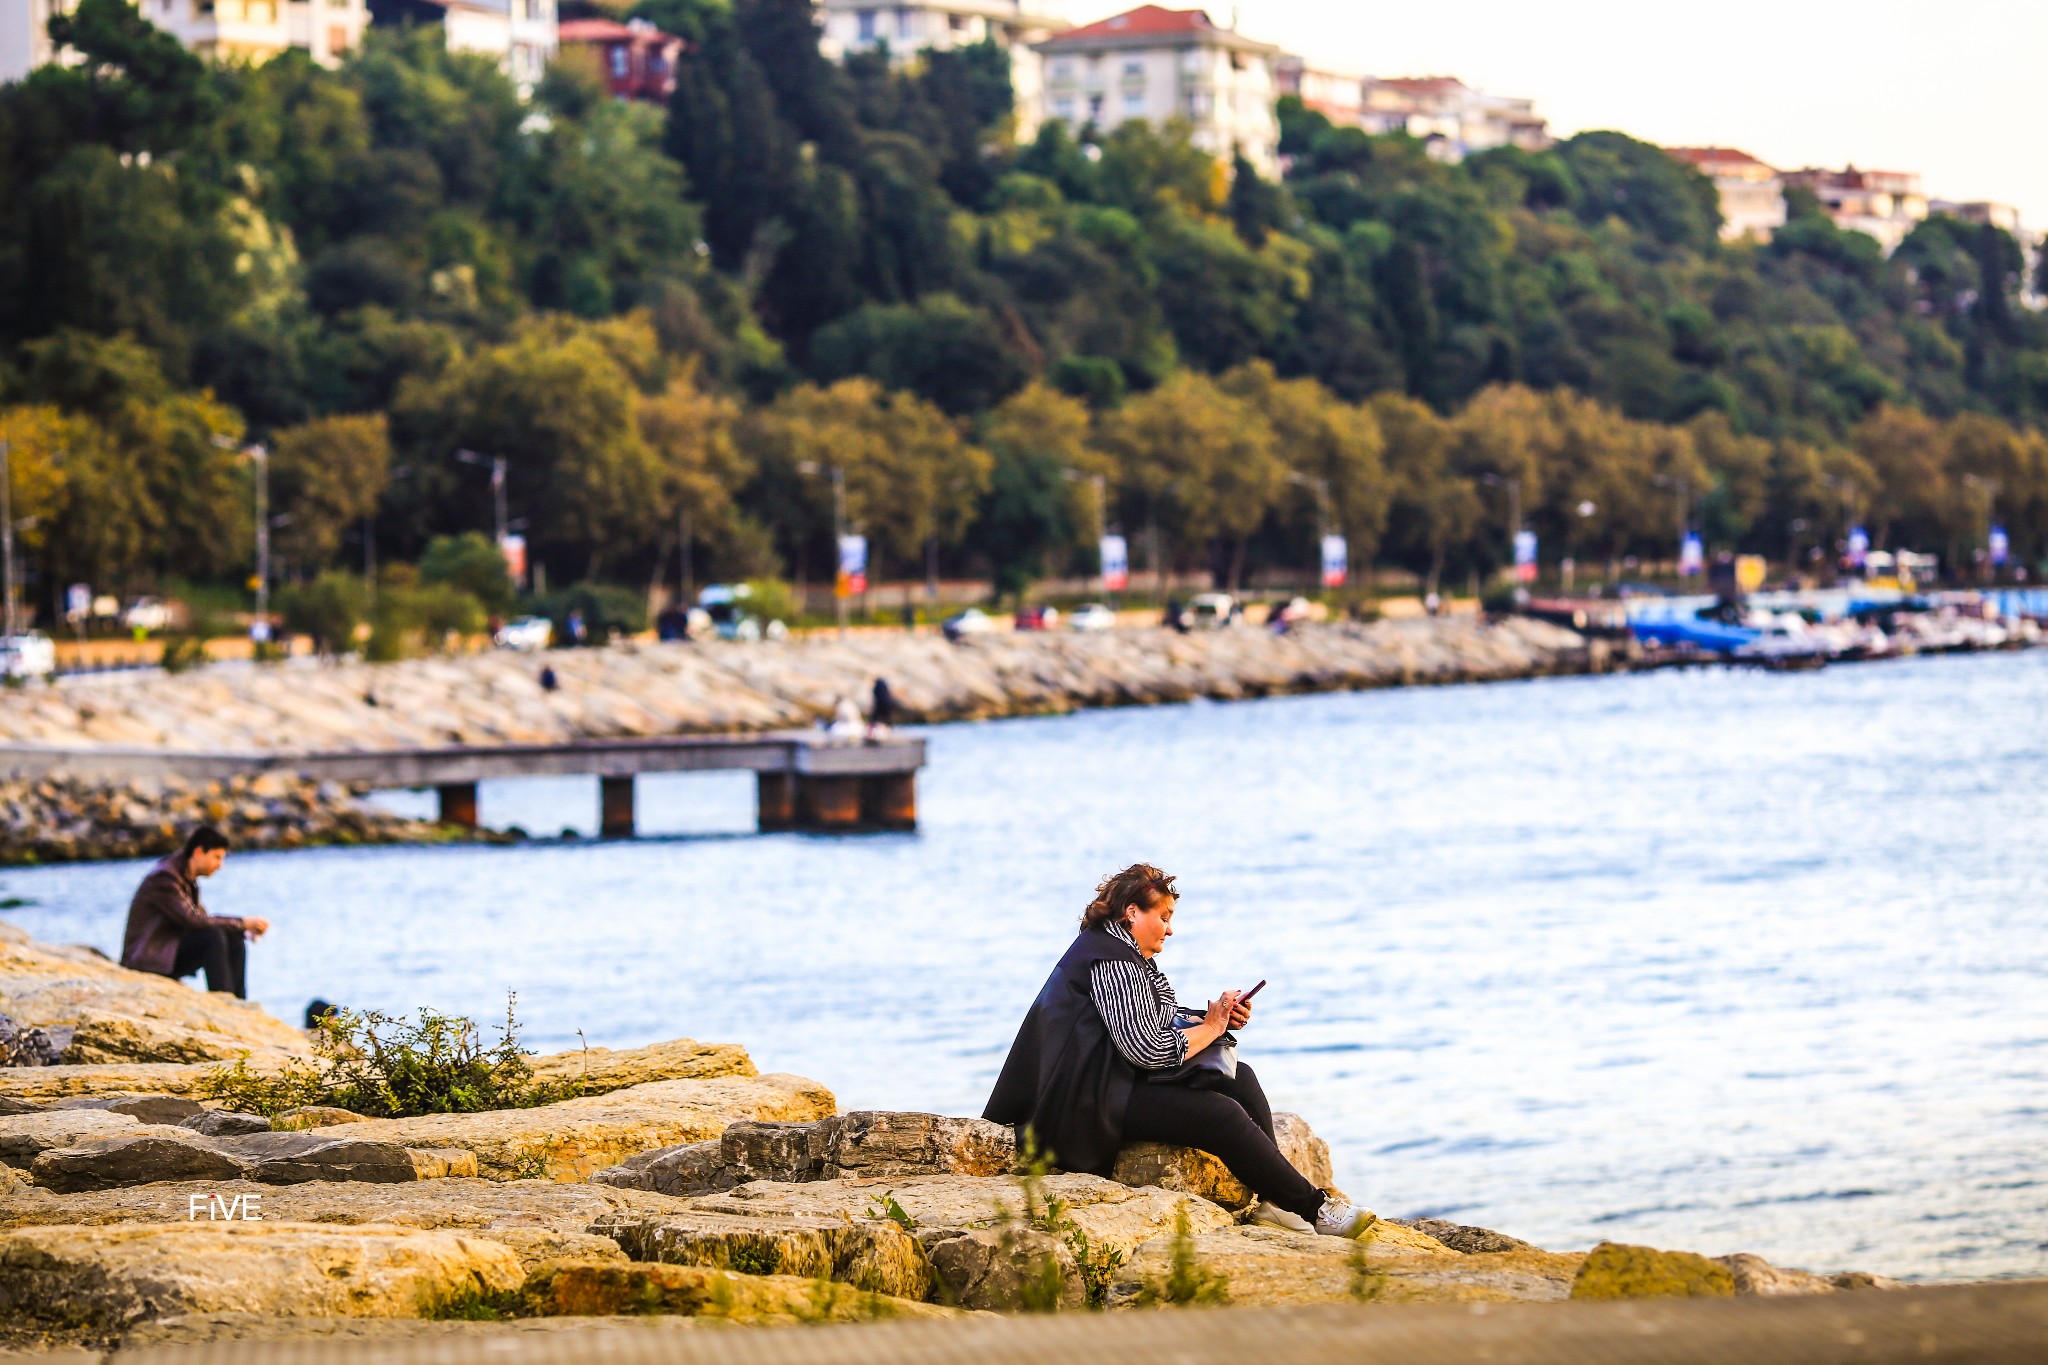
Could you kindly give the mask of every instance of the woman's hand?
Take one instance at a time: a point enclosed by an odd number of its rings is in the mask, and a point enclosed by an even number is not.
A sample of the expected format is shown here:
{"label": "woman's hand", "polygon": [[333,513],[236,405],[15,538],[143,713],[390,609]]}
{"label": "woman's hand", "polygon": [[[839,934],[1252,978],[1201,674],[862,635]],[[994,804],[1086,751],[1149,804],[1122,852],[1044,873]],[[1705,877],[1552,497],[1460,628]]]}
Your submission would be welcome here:
{"label": "woman's hand", "polygon": [[1216,1036],[1231,1027],[1236,1014],[1240,1010],[1248,1011],[1248,1006],[1240,1005],[1237,992],[1226,992],[1207,1004],[1203,1027],[1214,1030]]}
{"label": "woman's hand", "polygon": [[1248,1023],[1251,1016],[1252,1004],[1248,999],[1234,997],[1229,1016],[1229,1028],[1234,1029],[1242,1028]]}

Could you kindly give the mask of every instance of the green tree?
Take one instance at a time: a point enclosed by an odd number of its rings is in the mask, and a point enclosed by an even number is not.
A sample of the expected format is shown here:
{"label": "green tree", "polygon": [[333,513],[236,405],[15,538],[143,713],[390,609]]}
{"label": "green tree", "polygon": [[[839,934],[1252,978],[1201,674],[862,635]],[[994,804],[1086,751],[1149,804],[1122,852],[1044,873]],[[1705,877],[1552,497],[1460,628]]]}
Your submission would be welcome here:
{"label": "green tree", "polygon": [[279,549],[303,570],[316,570],[332,562],[350,528],[374,516],[389,481],[391,450],[388,420],[382,413],[323,418],[275,433],[271,446],[272,499],[288,518],[279,537]]}
{"label": "green tree", "polygon": [[421,585],[440,585],[457,590],[478,602],[487,613],[504,614],[512,609],[516,591],[504,552],[481,532],[468,531],[456,536],[439,536],[430,541],[418,564],[418,577]]}

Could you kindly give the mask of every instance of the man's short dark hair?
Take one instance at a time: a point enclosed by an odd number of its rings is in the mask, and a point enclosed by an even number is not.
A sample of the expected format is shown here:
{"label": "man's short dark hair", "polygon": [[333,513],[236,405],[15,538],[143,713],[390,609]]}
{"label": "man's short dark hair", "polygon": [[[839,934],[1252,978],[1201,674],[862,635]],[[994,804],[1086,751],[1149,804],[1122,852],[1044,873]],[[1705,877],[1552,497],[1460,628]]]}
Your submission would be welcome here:
{"label": "man's short dark hair", "polygon": [[194,853],[228,849],[230,841],[212,824],[202,824],[190,832],[180,850],[180,856],[188,857]]}

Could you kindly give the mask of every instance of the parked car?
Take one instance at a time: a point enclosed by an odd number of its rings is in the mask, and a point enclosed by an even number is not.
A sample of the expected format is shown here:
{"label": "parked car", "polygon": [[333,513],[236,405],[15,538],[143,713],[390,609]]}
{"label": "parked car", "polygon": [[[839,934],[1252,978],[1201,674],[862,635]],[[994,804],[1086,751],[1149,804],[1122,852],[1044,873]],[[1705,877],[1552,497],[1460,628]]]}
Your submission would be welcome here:
{"label": "parked car", "polygon": [[495,636],[495,644],[501,648],[525,651],[536,651],[548,648],[552,641],[552,622],[546,616],[525,616],[508,622],[500,627]]}
{"label": "parked car", "polygon": [[39,632],[29,632],[21,635],[0,638],[0,678],[19,679],[50,676],[55,670],[55,654],[53,641]]}
{"label": "parked car", "polygon": [[1115,612],[1101,603],[1090,603],[1079,607],[1068,617],[1068,628],[1077,632],[1098,632],[1114,629],[1116,622]]}
{"label": "parked car", "polygon": [[1217,592],[1196,594],[1191,600],[1187,613],[1188,626],[1197,629],[1218,629],[1236,624],[1242,615],[1241,607],[1231,595]]}
{"label": "parked car", "polygon": [[1019,631],[1039,631],[1056,629],[1061,616],[1056,608],[1050,606],[1026,607],[1018,611],[1013,618],[1014,628]]}
{"label": "parked car", "polygon": [[739,641],[778,640],[787,637],[787,628],[779,621],[764,621],[747,609],[746,603],[752,595],[751,584],[710,584],[699,593],[699,608],[708,620],[710,629],[720,640]]}
{"label": "parked car", "polygon": [[996,621],[978,608],[970,607],[942,623],[942,631],[946,639],[956,641],[966,636],[991,633],[997,630]]}
{"label": "parked car", "polygon": [[156,632],[168,628],[171,623],[171,608],[159,599],[152,597],[140,597],[131,602],[122,617],[123,625],[131,631]]}

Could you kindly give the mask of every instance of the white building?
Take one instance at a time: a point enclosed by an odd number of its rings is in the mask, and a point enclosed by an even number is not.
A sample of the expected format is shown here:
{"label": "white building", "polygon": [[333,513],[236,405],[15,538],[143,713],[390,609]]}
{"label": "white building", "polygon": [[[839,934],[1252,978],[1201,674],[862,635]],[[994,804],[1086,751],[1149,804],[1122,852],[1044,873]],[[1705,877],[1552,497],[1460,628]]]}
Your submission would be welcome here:
{"label": "white building", "polygon": [[1752,156],[1737,149],[1716,147],[1667,147],[1667,154],[1698,169],[1712,181],[1718,193],[1723,222],[1720,234],[1723,240],[1750,239],[1766,243],[1786,221],[1784,182],[1778,171]]}
{"label": "white building", "polygon": [[1274,67],[1278,95],[1298,97],[1306,109],[1322,114],[1337,126],[1361,126],[1364,113],[1364,78],[1361,74],[1339,71],[1311,64],[1303,57],[1287,54],[1277,59]]}
{"label": "white building", "polygon": [[1414,78],[1366,78],[1363,87],[1363,127],[1377,135],[1404,133],[1424,142],[1430,157],[1453,164],[1473,153],[1509,145],[1536,152],[1551,146],[1546,119],[1535,112],[1533,99],[1492,95],[1465,85],[1455,77],[1434,76]]}
{"label": "white building", "polygon": [[489,55],[523,93],[529,93],[559,50],[557,0],[369,0],[370,11],[378,24],[440,25],[449,50]]}
{"label": "white building", "polygon": [[1044,116],[1077,130],[1091,126],[1106,132],[1135,119],[1159,125],[1178,117],[1192,125],[1195,145],[1224,160],[1239,152],[1267,179],[1280,176],[1274,66],[1281,49],[1215,25],[1203,10],[1174,10],[1149,5],[1070,31],[1036,46],[1044,61]]}
{"label": "white building", "polygon": [[[336,65],[345,53],[359,45],[370,16],[364,0],[136,0],[140,14],[173,34],[187,47],[206,59],[261,62],[290,48],[304,49],[323,65]],[[19,79],[35,68],[63,57],[51,49],[46,25],[53,12],[70,11],[76,0],[0,0],[0,81]]]}
{"label": "white building", "polygon": [[1888,256],[1928,214],[1929,204],[1918,173],[1860,170],[1851,165],[1840,171],[1816,168],[1784,173],[1785,184],[1811,190],[1834,223],[1843,230],[1864,232],[1876,239]]}
{"label": "white building", "polygon": [[894,63],[909,63],[928,50],[945,51],[990,40],[1010,54],[1018,140],[1034,137],[1040,119],[1042,63],[1032,46],[1072,27],[1065,17],[1065,0],[905,0],[887,5],[876,0],[819,0],[824,32],[821,48],[831,58],[886,47]]}

